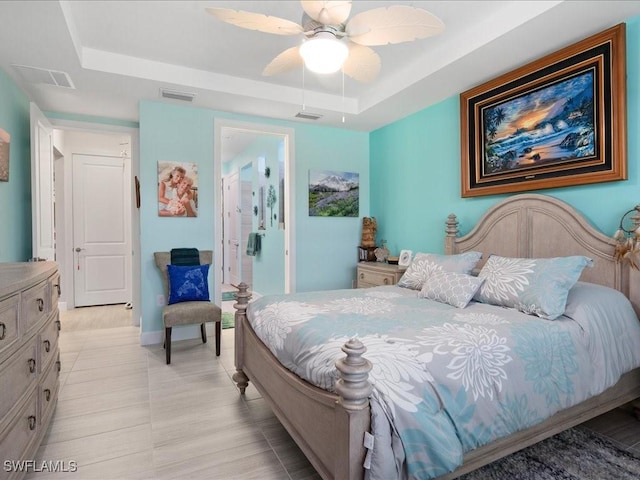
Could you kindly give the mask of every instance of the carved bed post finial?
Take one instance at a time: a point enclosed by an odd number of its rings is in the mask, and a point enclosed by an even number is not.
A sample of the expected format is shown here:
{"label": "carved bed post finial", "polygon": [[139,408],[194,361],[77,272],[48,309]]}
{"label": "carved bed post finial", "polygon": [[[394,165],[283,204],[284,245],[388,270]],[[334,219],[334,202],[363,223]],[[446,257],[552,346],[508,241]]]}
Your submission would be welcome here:
{"label": "carved bed post finial", "polygon": [[360,340],[356,338],[351,338],[341,349],[347,356],[336,361],[336,367],[339,371],[340,377],[336,383],[335,388],[340,397],[339,401],[346,410],[361,410],[367,407],[369,403],[368,398],[373,388],[368,380],[368,373],[372,368],[372,364],[362,356],[367,350]]}
{"label": "carved bed post finial", "polygon": [[451,255],[456,253],[455,244],[455,238],[459,235],[458,225],[459,223],[455,214],[451,213],[448,217],[445,223],[446,225],[445,250],[445,254]]}
{"label": "carved bed post finial", "polygon": [[252,295],[248,290],[248,285],[242,281],[237,287],[238,291],[236,294],[237,301],[234,305],[234,307],[237,311],[236,312],[236,317],[238,314],[245,315],[248,302]]}
{"label": "carved bed post finial", "polygon": [[242,343],[243,327],[243,321],[247,321],[246,311],[251,294],[248,290],[248,285],[242,282],[237,287],[238,291],[236,294],[237,301],[233,305],[236,310],[234,319],[235,327],[234,336],[235,334],[235,359],[236,371],[232,376],[233,381],[235,382],[240,390],[241,394],[244,394],[249,380],[245,373],[242,370],[244,354]]}

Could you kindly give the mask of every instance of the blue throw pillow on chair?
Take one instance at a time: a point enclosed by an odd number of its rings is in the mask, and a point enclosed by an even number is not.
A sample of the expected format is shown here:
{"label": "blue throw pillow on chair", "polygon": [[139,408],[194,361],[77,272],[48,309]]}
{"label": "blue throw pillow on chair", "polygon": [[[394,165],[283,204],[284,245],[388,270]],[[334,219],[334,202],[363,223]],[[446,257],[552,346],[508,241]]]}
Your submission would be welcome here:
{"label": "blue throw pillow on chair", "polygon": [[169,296],[168,305],[189,301],[210,301],[208,285],[208,277],[209,265],[185,266],[179,266],[168,264],[167,269],[169,284]]}

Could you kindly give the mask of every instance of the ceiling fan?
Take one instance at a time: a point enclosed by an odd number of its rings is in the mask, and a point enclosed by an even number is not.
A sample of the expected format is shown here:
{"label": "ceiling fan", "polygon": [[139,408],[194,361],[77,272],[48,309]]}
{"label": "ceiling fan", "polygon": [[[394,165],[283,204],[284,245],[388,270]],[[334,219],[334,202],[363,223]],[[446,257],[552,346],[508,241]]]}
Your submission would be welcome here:
{"label": "ceiling fan", "polygon": [[381,66],[380,56],[369,46],[403,43],[439,34],[444,30],[444,24],[440,19],[426,10],[404,5],[395,5],[377,8],[360,13],[349,19],[352,1],[333,1],[329,0],[311,1],[301,0],[303,12],[301,24],[286,19],[255,13],[223,8],[206,8],[207,12],[225,22],[242,28],[280,35],[302,35],[304,39],[301,45],[287,49],[274,58],[263,71],[263,75],[268,76],[282,73],[304,66],[317,73],[334,73],[341,69],[347,75],[361,82],[371,82],[379,73]]}

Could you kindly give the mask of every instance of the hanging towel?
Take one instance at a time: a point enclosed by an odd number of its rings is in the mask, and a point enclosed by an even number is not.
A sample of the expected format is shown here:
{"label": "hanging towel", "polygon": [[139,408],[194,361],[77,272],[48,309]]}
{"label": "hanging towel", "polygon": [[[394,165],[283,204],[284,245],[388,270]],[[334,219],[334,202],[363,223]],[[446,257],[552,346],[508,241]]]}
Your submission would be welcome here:
{"label": "hanging towel", "polygon": [[200,265],[200,261],[199,250],[196,248],[176,248],[171,250],[171,264],[181,266],[189,266]]}
{"label": "hanging towel", "polygon": [[248,237],[247,249],[246,250],[247,255],[252,256],[256,256],[260,252],[261,246],[261,238],[260,234],[256,233],[250,233]]}

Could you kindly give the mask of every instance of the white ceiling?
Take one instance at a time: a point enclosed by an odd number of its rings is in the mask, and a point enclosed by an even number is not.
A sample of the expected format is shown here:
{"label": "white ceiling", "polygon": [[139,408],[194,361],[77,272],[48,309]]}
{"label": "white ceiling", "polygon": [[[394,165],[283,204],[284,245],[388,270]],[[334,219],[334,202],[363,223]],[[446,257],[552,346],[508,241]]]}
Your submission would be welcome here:
{"label": "white ceiling", "polygon": [[[369,132],[542,56],[640,14],[640,1],[353,1],[352,14],[397,2],[427,9],[442,19],[447,29],[439,36],[402,44],[373,47],[382,59],[382,69],[377,81],[364,85],[346,76],[342,98],[342,74],[320,76],[307,72],[297,71],[272,77],[262,77],[262,69],[280,52],[301,42],[298,37],[272,35],[227,25],[205,12],[206,7],[216,6],[268,14],[299,22],[303,12],[298,1],[0,1],[0,66],[42,110],[138,121],[138,102],[142,99],[180,104],[184,102],[159,98],[160,87],[196,94],[192,106]],[[17,64],[68,72],[75,89],[26,82],[13,66]],[[306,111],[324,115],[317,121],[295,119],[304,106]]]}

